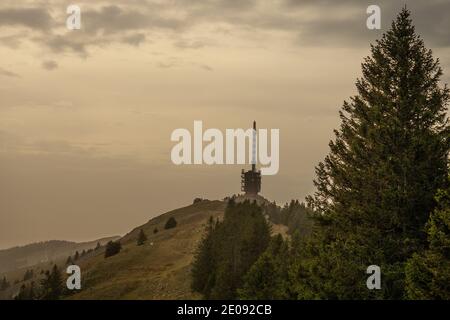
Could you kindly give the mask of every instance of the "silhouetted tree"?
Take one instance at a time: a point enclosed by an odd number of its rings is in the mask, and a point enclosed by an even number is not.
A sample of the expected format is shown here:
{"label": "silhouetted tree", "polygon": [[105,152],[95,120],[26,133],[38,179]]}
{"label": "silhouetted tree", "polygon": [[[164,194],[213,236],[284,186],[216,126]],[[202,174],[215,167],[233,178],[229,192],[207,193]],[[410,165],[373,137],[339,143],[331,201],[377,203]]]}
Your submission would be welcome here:
{"label": "silhouetted tree", "polygon": [[141,228],[137,239],[137,245],[140,246],[144,244],[147,240],[147,237],[144,232]]}
{"label": "silhouetted tree", "polygon": [[47,271],[45,275],[44,279],[41,280],[41,284],[42,294],[41,299],[46,300],[57,300],[61,298],[63,291],[63,282],[61,273],[56,264],[55,264],[51,271]]}
{"label": "silhouetted tree", "polygon": [[195,204],[203,201],[203,199],[198,197],[193,200],[193,204]]}
{"label": "silhouetted tree", "polygon": [[[303,274],[293,286],[297,288],[299,298],[355,299],[399,299],[405,296],[405,262],[416,252],[421,251],[426,244],[425,224],[435,205],[434,195],[438,189],[446,186],[449,143],[449,130],[446,113],[449,96],[448,88],[439,85],[442,72],[438,61],[433,58],[431,50],[426,49],[423,40],[416,34],[408,9],[403,9],[387,32],[371,48],[371,56],[366,58],[362,66],[362,78],[356,81],[358,94],[345,103],[340,114],[342,123],[340,129],[335,131],[336,138],[330,142],[330,154],[316,167],[315,194],[307,200],[315,212],[314,217],[317,228],[309,248],[305,248],[305,256],[297,270],[309,270],[308,274]],[[380,266],[383,271],[383,284],[381,290],[366,290],[366,268],[373,264]]]}
{"label": "silhouetted tree", "polygon": [[437,206],[431,215],[427,224],[428,240],[428,247],[424,252],[414,254],[412,258],[408,261],[406,268],[406,289],[408,298],[413,299],[417,299],[450,300],[450,186],[447,189],[439,191],[436,196]]}
{"label": "silhouetted tree", "polygon": [[0,283],[0,291],[6,290],[7,289],[10,287],[10,283],[7,280],[6,276],[5,275]]}
{"label": "silhouetted tree", "polygon": [[192,271],[193,276],[191,285],[194,290],[201,293],[207,299],[237,299],[237,289],[242,285],[244,276],[251,266],[266,249],[270,239],[270,228],[262,213],[262,209],[255,203],[247,201],[237,204],[232,198],[228,203],[222,223],[217,221],[213,228],[210,220],[205,236],[201,241],[193,262]]}
{"label": "silhouetted tree", "polygon": [[177,226],[177,222],[174,217],[170,217],[167,221],[165,225],[165,229],[169,229],[174,228]]}
{"label": "silhouetted tree", "polygon": [[109,241],[106,246],[104,257],[107,258],[114,255],[118,254],[121,250],[121,245],[120,241]]}

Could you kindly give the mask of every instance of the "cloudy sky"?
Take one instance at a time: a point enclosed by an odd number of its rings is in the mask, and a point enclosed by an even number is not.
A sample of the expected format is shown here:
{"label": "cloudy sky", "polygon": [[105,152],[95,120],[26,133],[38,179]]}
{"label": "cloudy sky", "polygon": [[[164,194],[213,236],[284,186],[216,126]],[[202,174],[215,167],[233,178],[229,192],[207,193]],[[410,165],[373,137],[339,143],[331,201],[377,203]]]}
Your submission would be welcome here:
{"label": "cloudy sky", "polygon": [[[205,128],[248,128],[255,118],[260,128],[280,128],[280,170],[277,175],[263,178],[263,196],[281,203],[296,197],[301,200],[313,191],[314,167],[326,154],[333,129],[339,124],[337,113],[344,100],[355,93],[354,82],[360,75],[360,64],[369,51],[369,44],[388,28],[392,19],[405,3],[411,11],[417,31],[440,60],[444,70],[444,81],[449,82],[450,62],[450,1],[438,0],[423,1],[299,0],[130,0],[126,1],[60,0],[1,0],[0,10],[0,248],[51,239],[83,240],[124,233],[158,214],[190,203],[194,197],[217,199],[240,191],[240,166],[174,166],[170,160],[170,133],[177,128],[192,128],[194,120],[202,120]],[[371,3],[381,6],[382,30],[366,29],[366,9]],[[81,30],[66,30],[66,8],[70,3],[81,6]]]}

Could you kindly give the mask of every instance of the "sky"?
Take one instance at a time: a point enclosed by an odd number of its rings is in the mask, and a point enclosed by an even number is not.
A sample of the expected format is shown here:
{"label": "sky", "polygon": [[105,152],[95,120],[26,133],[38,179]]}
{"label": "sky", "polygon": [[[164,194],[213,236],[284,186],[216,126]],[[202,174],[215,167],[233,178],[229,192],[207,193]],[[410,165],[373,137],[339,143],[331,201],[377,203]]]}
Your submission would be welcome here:
{"label": "sky", "polygon": [[[171,132],[179,127],[193,131],[193,120],[202,120],[204,128],[249,128],[256,119],[259,128],[280,129],[280,169],[277,175],[262,177],[262,196],[281,204],[292,199],[301,199],[314,192],[314,168],[328,153],[328,143],[339,124],[338,112],[344,101],[356,93],[354,83],[360,75],[361,61],[370,53],[370,45],[388,29],[392,20],[406,3],[418,32],[440,60],[444,71],[443,81],[448,83],[450,78],[450,1],[436,0],[425,1],[297,0],[130,0],[126,1],[58,0],[1,0],[0,9],[0,249],[32,242],[59,239],[81,241],[112,235],[120,235],[162,213],[191,203],[194,198],[220,199],[240,192],[240,165],[174,165],[169,157],[174,143],[170,139]],[[70,3],[81,7],[81,30],[66,29],[66,8]],[[366,27],[367,7],[373,3],[381,7],[381,30],[370,30]]]}

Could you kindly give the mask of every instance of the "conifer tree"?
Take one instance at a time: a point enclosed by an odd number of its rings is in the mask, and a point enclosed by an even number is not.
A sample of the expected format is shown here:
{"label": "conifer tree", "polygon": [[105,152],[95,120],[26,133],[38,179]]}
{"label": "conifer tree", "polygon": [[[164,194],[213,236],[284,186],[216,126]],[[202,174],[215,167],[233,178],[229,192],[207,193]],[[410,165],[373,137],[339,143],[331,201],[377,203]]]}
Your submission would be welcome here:
{"label": "conifer tree", "polygon": [[147,240],[147,237],[144,232],[141,228],[137,239],[137,245],[140,246],[144,244]]}
{"label": "conifer tree", "polygon": [[27,300],[27,289],[25,284],[22,284],[22,285],[19,290],[19,292],[14,298],[14,300]]}
{"label": "conifer tree", "polygon": [[205,232],[200,243],[197,248],[195,253],[191,271],[192,278],[191,287],[193,291],[200,292],[206,296],[210,296],[211,289],[214,284],[214,270],[213,272],[214,264],[213,241],[214,223],[212,215],[209,220],[205,229]]}
{"label": "conifer tree", "polygon": [[109,241],[106,246],[104,256],[106,258],[117,254],[121,251],[122,247],[120,241]]}
{"label": "conifer tree", "polygon": [[7,280],[6,276],[5,275],[0,283],[0,291],[6,290],[7,289],[10,287],[10,283]]}
{"label": "conifer tree", "polygon": [[283,240],[282,236],[279,234],[272,239],[270,244],[266,251],[260,256],[247,273],[244,278],[244,285],[238,291],[240,299],[263,300],[272,300],[287,299],[291,298],[289,290],[288,268],[290,255],[289,248],[287,242]]}
{"label": "conifer tree", "polygon": [[35,283],[33,280],[30,284],[30,286],[28,292],[28,299],[31,300],[35,300],[36,296],[35,287]]}
{"label": "conifer tree", "polygon": [[175,228],[177,226],[177,222],[175,218],[174,217],[170,217],[167,221],[164,228],[167,229]]}
{"label": "conifer tree", "polygon": [[243,277],[258,258],[266,249],[270,240],[270,228],[262,213],[262,209],[255,203],[247,201],[237,204],[232,198],[228,203],[222,223],[216,222],[209,236],[207,235],[201,243],[193,266],[193,278],[192,288],[202,294],[206,299],[234,299],[238,297],[237,290],[243,285]]}
{"label": "conifer tree", "polygon": [[[363,77],[356,82],[358,94],[344,104],[340,116],[342,122],[340,129],[335,131],[335,140],[330,142],[330,154],[316,167],[315,194],[307,200],[315,212],[315,221],[317,225],[309,252],[309,257],[304,257],[299,270],[308,273],[297,280],[298,297],[342,299],[369,298],[404,298],[404,264],[412,254],[422,249],[426,241],[425,224],[435,205],[434,195],[438,189],[446,186],[447,162],[450,141],[446,115],[449,92],[448,88],[439,84],[442,73],[438,60],[433,59],[431,50],[426,49],[423,41],[416,33],[410,17],[410,12],[405,8],[399,14],[389,30],[371,48],[371,55],[365,59],[362,65]],[[366,268],[373,264],[380,266],[382,271],[382,290],[368,290],[366,286]]]}
{"label": "conifer tree", "polygon": [[429,299],[450,300],[450,186],[447,189],[439,191],[436,198],[438,204],[436,208],[430,216],[427,226],[429,248],[425,252],[414,254],[406,266],[406,281],[407,297],[411,299]]}
{"label": "conifer tree", "polygon": [[52,268],[51,272],[49,271],[46,272],[44,279],[41,280],[42,294],[42,300],[57,300],[61,298],[63,291],[63,282],[61,273],[56,264]]}

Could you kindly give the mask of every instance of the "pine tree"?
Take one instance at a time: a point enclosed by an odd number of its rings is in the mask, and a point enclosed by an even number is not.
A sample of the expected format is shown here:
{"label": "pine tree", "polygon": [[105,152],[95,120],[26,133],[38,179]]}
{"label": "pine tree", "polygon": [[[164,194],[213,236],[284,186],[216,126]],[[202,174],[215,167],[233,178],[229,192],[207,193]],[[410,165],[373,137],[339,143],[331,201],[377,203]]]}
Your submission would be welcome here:
{"label": "pine tree", "polygon": [[118,254],[121,250],[122,247],[120,241],[109,241],[106,246],[105,250],[104,257],[107,258],[114,255]]}
{"label": "pine tree", "polygon": [[36,296],[35,287],[35,283],[33,280],[30,284],[30,286],[28,292],[28,299],[31,300],[35,300]]}
{"label": "pine tree", "polygon": [[76,251],[74,257],[73,256],[73,261],[74,261],[78,260],[80,256],[78,251]]}
{"label": "pine tree", "polygon": [[74,264],[71,256],[69,256],[66,261],[66,265],[73,265]]}
{"label": "pine tree", "polygon": [[164,228],[167,229],[175,228],[177,226],[177,222],[174,217],[170,217],[167,221]]}
{"label": "pine tree", "polygon": [[10,287],[10,283],[7,280],[6,276],[5,275],[0,283],[0,291],[6,290],[7,289]]}
{"label": "pine tree", "polygon": [[[404,265],[410,256],[424,247],[426,240],[424,226],[435,205],[434,196],[437,189],[446,186],[447,160],[450,142],[446,114],[449,92],[448,88],[438,85],[443,71],[414,29],[409,12],[405,7],[399,14],[389,30],[371,48],[371,56],[366,58],[362,66],[363,77],[356,82],[358,94],[344,104],[340,116],[342,123],[339,131],[335,131],[335,140],[330,142],[330,154],[316,167],[315,194],[307,199],[313,210],[317,229],[309,249],[310,256],[303,258],[301,270],[308,273],[295,284],[300,298],[305,297],[344,299],[367,298],[402,298],[404,294]],[[366,285],[366,268],[373,264],[380,266],[383,274],[382,290],[367,290]]]}
{"label": "pine tree", "polygon": [[205,296],[209,296],[212,288],[214,284],[214,270],[213,272],[214,264],[213,243],[214,221],[212,216],[211,216],[206,227],[205,232],[200,243],[197,248],[192,265],[191,273],[192,277],[191,287],[193,291],[200,292],[204,294]]}
{"label": "pine tree", "polygon": [[63,291],[63,282],[61,273],[56,264],[52,268],[51,272],[49,271],[46,272],[44,279],[41,280],[42,296],[41,298],[44,300],[57,300],[61,298]]}
{"label": "pine tree", "polygon": [[262,208],[255,203],[246,201],[236,204],[232,198],[229,202],[222,222],[216,222],[214,227],[208,226],[211,230],[200,244],[193,266],[193,277],[192,288],[200,293],[207,299],[237,299],[237,291],[242,285],[244,276],[253,264],[266,249],[270,240],[270,228],[262,213]]}
{"label": "pine tree", "polygon": [[27,269],[24,275],[23,280],[24,281],[26,281],[32,278],[33,278],[34,274],[32,269],[29,270]]}
{"label": "pine tree", "polygon": [[96,250],[100,249],[101,245],[100,242],[97,242],[97,244],[95,248],[95,250]]}
{"label": "pine tree", "polygon": [[289,248],[287,242],[283,240],[282,236],[279,234],[272,239],[267,250],[260,256],[247,273],[244,278],[244,285],[238,291],[240,299],[263,300],[274,300],[287,299],[291,298],[289,290],[288,273],[288,267],[290,255]]}
{"label": "pine tree", "polygon": [[137,239],[137,245],[140,246],[144,244],[147,240],[147,237],[144,232],[141,228]]}
{"label": "pine tree", "polygon": [[406,281],[407,297],[411,299],[429,299],[450,300],[450,186],[447,189],[438,191],[436,198],[438,204],[436,208],[430,216],[427,226],[429,248],[424,253],[416,254],[409,260],[406,266]]}
{"label": "pine tree", "polygon": [[14,300],[27,300],[27,289],[25,284],[22,284],[22,285],[19,290],[19,292],[14,298]]}

